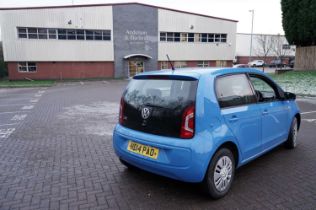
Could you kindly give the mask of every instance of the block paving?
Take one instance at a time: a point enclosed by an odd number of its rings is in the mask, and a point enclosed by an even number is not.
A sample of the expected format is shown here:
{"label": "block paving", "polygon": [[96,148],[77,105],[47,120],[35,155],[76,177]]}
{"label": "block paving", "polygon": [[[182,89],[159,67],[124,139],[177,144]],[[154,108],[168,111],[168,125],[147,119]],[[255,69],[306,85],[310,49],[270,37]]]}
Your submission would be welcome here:
{"label": "block paving", "polygon": [[[17,110],[11,109],[10,103],[23,102],[19,110],[25,106],[34,106],[34,108],[17,114],[28,114],[18,124],[14,125],[14,130],[9,136],[0,138],[0,210],[73,209],[224,209],[316,209],[316,123],[303,121],[299,138],[300,142],[298,148],[294,150],[286,150],[281,146],[247,165],[237,170],[235,181],[229,194],[221,200],[211,200],[203,191],[200,185],[180,182],[138,170],[131,170],[122,165],[115,155],[112,146],[111,130],[97,135],[85,131],[85,127],[102,125],[106,128],[113,127],[118,113],[113,111],[110,121],[103,120],[110,114],[106,112],[99,115],[94,112],[90,115],[74,115],[75,118],[62,118],[67,108],[79,105],[90,106],[95,103],[104,104],[117,104],[117,110],[121,94],[127,81],[96,81],[98,82],[68,83],[62,83],[47,89],[42,94],[36,104],[29,104],[30,98],[23,98],[27,96],[37,94],[41,89],[34,89],[8,90],[8,93],[0,94],[0,120],[1,124],[16,122],[9,120],[18,113],[12,113],[9,117],[1,112],[12,112]],[[316,104],[307,106],[316,110]],[[5,126],[0,129],[13,129]]]}

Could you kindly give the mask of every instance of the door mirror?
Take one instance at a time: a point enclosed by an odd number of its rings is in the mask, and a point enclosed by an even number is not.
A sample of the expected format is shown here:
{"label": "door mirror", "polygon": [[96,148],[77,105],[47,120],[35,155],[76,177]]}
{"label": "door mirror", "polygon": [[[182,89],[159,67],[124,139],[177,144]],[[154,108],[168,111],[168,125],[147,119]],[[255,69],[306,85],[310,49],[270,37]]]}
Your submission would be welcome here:
{"label": "door mirror", "polygon": [[295,100],[296,99],[296,95],[293,93],[289,92],[285,92],[284,95],[286,100]]}
{"label": "door mirror", "polygon": [[278,99],[279,97],[282,101],[283,98],[283,100],[287,100],[285,94],[285,92],[278,86],[277,85]]}

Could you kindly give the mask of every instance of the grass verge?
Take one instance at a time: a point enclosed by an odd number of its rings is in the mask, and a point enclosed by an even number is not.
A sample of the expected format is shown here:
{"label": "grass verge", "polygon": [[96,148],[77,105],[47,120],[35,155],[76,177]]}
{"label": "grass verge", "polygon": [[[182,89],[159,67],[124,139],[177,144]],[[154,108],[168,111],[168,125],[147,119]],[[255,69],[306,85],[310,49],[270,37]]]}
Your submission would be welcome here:
{"label": "grass verge", "polygon": [[49,87],[54,85],[55,83],[55,81],[53,80],[47,80],[29,81],[25,80],[21,81],[14,81],[4,80],[0,80],[0,88],[14,88],[31,87]]}
{"label": "grass verge", "polygon": [[288,92],[292,92],[298,95],[305,96],[316,96],[316,70],[312,71],[295,71],[287,72],[280,74],[269,74],[284,90]]}

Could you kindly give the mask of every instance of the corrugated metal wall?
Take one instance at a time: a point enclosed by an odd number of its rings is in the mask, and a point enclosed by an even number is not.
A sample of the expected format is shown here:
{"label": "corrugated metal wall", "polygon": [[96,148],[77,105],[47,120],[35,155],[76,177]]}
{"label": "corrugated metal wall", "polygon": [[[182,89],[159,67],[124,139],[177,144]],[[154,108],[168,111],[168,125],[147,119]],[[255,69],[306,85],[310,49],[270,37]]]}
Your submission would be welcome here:
{"label": "corrugated metal wall", "polygon": [[[2,38],[4,42],[4,57],[6,61],[75,61],[114,61],[113,30],[113,24],[121,24],[119,23],[113,23],[112,6],[100,6],[96,7],[49,8],[45,9],[7,10],[1,12],[3,16],[0,19],[2,23]],[[233,60],[235,55],[236,41],[236,22],[206,17],[174,11],[162,9],[158,9],[158,38],[160,31],[174,32],[213,33],[223,33],[227,34],[227,43],[200,43],[196,42],[192,43],[171,43],[158,41],[158,60],[165,60],[168,53],[172,60]],[[36,27],[69,28],[100,29],[110,29],[112,32],[112,41],[88,41],[66,40],[43,40],[21,39],[17,37],[17,26]],[[72,25],[68,24],[71,19]]]}
{"label": "corrugated metal wall", "polygon": [[[112,6],[101,6],[99,7],[88,7],[66,8],[33,9],[0,11],[2,14],[1,22],[2,26],[2,36],[4,51],[4,57],[5,61],[114,61],[113,50],[113,41],[58,40],[21,39],[17,37],[17,27],[36,27],[59,28],[72,28],[92,29],[109,30],[113,31]],[[67,24],[71,20],[72,24]],[[112,40],[113,40],[113,32],[112,34]]]}
{"label": "corrugated metal wall", "polygon": [[167,10],[159,9],[158,12],[158,31],[169,32],[208,33],[223,33],[227,34],[227,43],[200,43],[178,42],[174,43],[170,42],[159,42],[159,53],[158,60],[166,60],[166,54],[168,54],[172,60],[233,60],[235,55],[237,22],[235,22],[189,14]]}

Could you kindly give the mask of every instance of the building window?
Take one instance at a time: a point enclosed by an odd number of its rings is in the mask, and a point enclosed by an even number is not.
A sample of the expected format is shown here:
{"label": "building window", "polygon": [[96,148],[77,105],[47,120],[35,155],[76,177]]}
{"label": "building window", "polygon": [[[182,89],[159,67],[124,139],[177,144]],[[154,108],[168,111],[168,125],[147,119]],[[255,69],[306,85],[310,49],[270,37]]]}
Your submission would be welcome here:
{"label": "building window", "polygon": [[180,33],[174,33],[174,41],[176,42],[180,42]]}
{"label": "building window", "polygon": [[166,33],[165,32],[161,32],[160,35],[160,41],[166,41]]}
{"label": "building window", "polygon": [[111,31],[109,30],[103,30],[102,32],[103,40],[108,41],[112,40],[111,39]]}
{"label": "building window", "polygon": [[70,30],[66,30],[67,34],[67,39],[70,40],[76,40],[76,31],[71,29]]}
{"label": "building window", "polygon": [[56,29],[48,29],[48,35],[49,39],[56,39],[57,38],[56,33]]}
{"label": "building window", "polygon": [[194,36],[194,42],[201,42],[201,34],[197,33],[195,33]]}
{"label": "building window", "polygon": [[77,29],[76,32],[76,39],[79,40],[85,40],[85,31],[81,29]]}
{"label": "building window", "polygon": [[227,41],[227,34],[221,34],[221,41],[219,42],[226,43]]}
{"label": "building window", "polygon": [[208,38],[208,34],[204,33],[202,35],[201,33],[202,38],[202,42],[207,42],[208,40],[207,36]]}
{"label": "building window", "polygon": [[25,28],[17,28],[18,32],[18,37],[21,38],[28,38],[27,35],[27,29]]}
{"label": "building window", "polygon": [[37,28],[28,28],[27,30],[28,34],[28,38],[31,39],[38,39],[38,32]]}
{"label": "building window", "polygon": [[215,34],[215,42],[220,42],[221,38],[221,35],[219,34]]}
{"label": "building window", "polygon": [[58,39],[61,40],[66,40],[67,36],[66,29],[58,29]]}
{"label": "building window", "polygon": [[187,67],[187,62],[185,61],[177,61],[175,62],[174,63],[174,68],[183,68]]}
{"label": "building window", "polygon": [[161,69],[168,69],[169,67],[168,66],[168,62],[166,61],[162,61],[161,64]]}
{"label": "building window", "polygon": [[208,34],[208,42],[214,42],[215,38],[215,36],[214,38],[215,34]]}
{"label": "building window", "polygon": [[30,28],[24,27],[17,27],[17,31],[18,35],[19,38],[38,39],[48,39],[69,40],[99,40],[110,41],[111,39],[111,31],[109,30],[96,30],[74,29],[64,29],[58,28],[60,29],[48,28],[40,28],[28,27]]}
{"label": "building window", "polygon": [[86,30],[85,32],[86,36],[86,40],[93,40],[93,31],[91,30]]}
{"label": "building window", "polygon": [[180,36],[180,41],[183,42],[187,42],[188,40],[188,34],[186,33],[181,33]]}
{"label": "building window", "polygon": [[35,72],[37,71],[37,67],[35,62],[19,62],[18,65],[18,71],[21,72]]}
{"label": "building window", "polygon": [[189,33],[171,32],[160,32],[160,41],[165,42],[165,41],[170,42],[195,42],[212,43],[216,42],[217,43],[226,43],[227,41],[227,34],[202,33]]}
{"label": "building window", "polygon": [[194,42],[194,33],[189,33],[188,36],[188,42]]}
{"label": "building window", "polygon": [[174,33],[167,33],[167,41],[169,42],[173,42],[174,40]]}
{"label": "building window", "polygon": [[217,60],[216,63],[216,67],[226,67],[227,65],[227,61],[219,60]]}
{"label": "building window", "polygon": [[197,64],[198,67],[203,67],[201,68],[209,67],[209,62],[207,61],[198,61]]}
{"label": "building window", "polygon": [[48,37],[47,32],[47,28],[39,28],[38,31],[38,38],[41,39],[47,39]]}
{"label": "building window", "polygon": [[95,31],[94,32],[94,39],[97,40],[102,40],[102,31],[98,30],[97,30]]}

